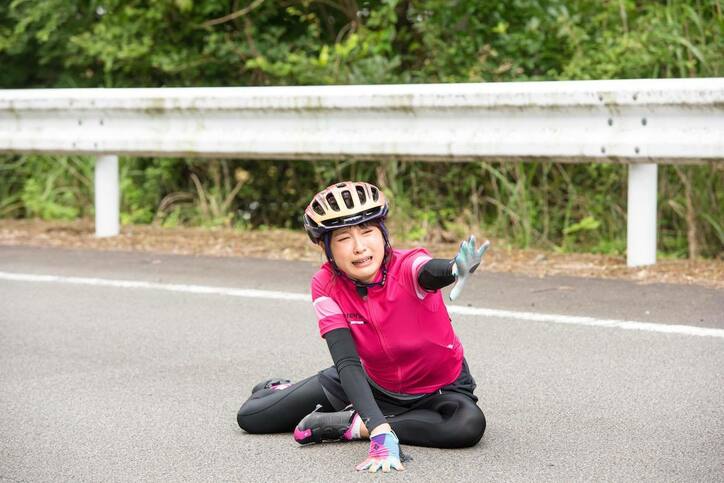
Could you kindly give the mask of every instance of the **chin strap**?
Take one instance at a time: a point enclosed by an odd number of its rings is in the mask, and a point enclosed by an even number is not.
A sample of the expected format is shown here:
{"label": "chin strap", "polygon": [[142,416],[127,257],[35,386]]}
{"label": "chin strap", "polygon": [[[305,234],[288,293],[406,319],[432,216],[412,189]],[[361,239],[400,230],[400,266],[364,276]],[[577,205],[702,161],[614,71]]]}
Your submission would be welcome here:
{"label": "chin strap", "polygon": [[387,268],[385,263],[382,269],[382,277],[379,282],[363,283],[353,279],[351,279],[355,285],[357,293],[362,297],[366,297],[368,294],[368,289],[377,286],[381,287],[385,285],[387,274]]}

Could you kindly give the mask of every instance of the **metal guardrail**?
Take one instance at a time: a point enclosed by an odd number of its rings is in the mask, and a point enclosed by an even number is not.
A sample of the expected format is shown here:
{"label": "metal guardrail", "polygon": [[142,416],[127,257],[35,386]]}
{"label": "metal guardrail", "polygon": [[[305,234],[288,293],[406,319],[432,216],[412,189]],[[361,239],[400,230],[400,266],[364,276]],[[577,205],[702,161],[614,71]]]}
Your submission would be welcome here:
{"label": "metal guardrail", "polygon": [[358,86],[212,88],[5,90],[0,90],[0,153],[89,154],[99,156],[96,169],[96,224],[98,237],[118,234],[118,180],[117,155],[142,155],[279,159],[402,159],[436,161],[515,161],[610,162],[630,164],[628,212],[628,265],[655,263],[656,233],[656,165],[663,163],[697,163],[724,160],[724,78],[684,79]]}

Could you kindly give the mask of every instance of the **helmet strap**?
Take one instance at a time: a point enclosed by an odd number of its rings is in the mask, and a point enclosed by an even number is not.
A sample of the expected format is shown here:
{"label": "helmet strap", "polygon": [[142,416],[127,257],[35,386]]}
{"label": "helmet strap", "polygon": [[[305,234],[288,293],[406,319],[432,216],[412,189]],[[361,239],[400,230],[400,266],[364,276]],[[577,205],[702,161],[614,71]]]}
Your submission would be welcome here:
{"label": "helmet strap", "polygon": [[377,222],[383,236],[385,244],[385,255],[383,261],[383,267],[386,267],[392,254],[392,249],[391,244],[389,240],[389,236],[388,231],[383,219],[381,219]]}

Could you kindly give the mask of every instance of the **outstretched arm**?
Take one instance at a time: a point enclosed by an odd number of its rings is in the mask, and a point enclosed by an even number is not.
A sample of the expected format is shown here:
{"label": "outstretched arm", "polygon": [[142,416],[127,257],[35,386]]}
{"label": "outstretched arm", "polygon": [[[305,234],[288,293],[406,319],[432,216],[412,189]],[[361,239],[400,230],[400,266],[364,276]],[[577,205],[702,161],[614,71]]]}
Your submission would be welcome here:
{"label": "outstretched arm", "polygon": [[454,259],[429,259],[421,268],[418,274],[418,283],[423,290],[431,291],[438,290],[455,282],[456,278],[453,273]]}
{"label": "outstretched arm", "polygon": [[477,269],[490,244],[489,240],[482,244],[478,250],[475,246],[475,237],[471,236],[468,240],[462,242],[458,253],[452,260],[438,259],[432,259],[425,263],[418,273],[418,284],[425,290],[434,291],[449,285],[457,281],[450,294],[450,300],[455,300],[461,292],[467,278],[471,274]]}

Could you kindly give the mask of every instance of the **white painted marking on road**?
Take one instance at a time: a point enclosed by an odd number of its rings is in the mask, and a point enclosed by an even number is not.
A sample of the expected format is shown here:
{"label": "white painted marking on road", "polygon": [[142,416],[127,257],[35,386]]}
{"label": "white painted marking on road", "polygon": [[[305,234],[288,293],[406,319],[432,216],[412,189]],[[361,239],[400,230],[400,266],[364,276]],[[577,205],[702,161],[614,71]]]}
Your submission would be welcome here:
{"label": "white painted marking on road", "polygon": [[724,329],[706,328],[684,325],[651,323],[647,322],[606,319],[598,319],[591,317],[554,314],[546,314],[530,312],[523,312],[458,306],[448,306],[448,312],[452,314],[467,315],[486,317],[495,317],[538,322],[549,322],[561,324],[616,328],[628,330],[635,330],[664,333],[682,334],[687,335],[710,337],[724,338]]}
{"label": "white painted marking on road", "polygon": [[182,284],[167,284],[141,281],[59,276],[51,275],[41,275],[0,272],[0,279],[31,282],[64,283],[82,285],[103,286],[121,288],[149,289],[188,293],[221,295],[250,298],[263,298],[267,299],[311,301],[311,295],[274,291],[247,289],[242,289]]}
{"label": "white painted marking on road", "polygon": [[[312,302],[310,295],[287,292],[180,284],[170,284],[139,281],[29,274],[0,272],[0,280],[49,283],[58,283],[138,289],[148,289],[187,293],[205,294],[240,297]],[[607,319],[597,319],[592,317],[512,311],[460,306],[448,306],[448,313],[484,317],[491,317],[538,322],[623,329],[707,337],[724,338],[724,330],[684,325],[674,325],[635,321]]]}

